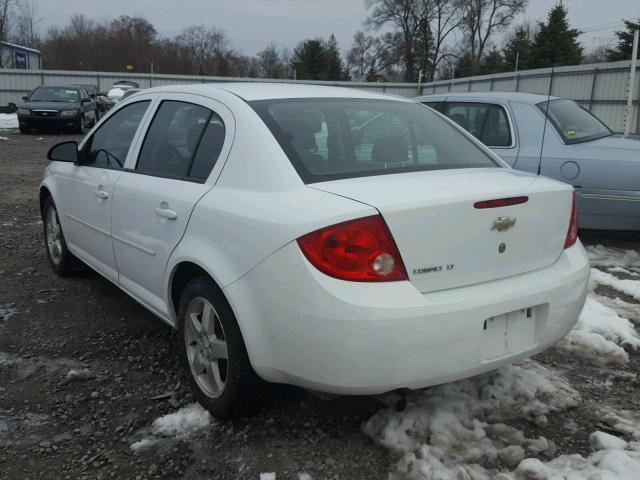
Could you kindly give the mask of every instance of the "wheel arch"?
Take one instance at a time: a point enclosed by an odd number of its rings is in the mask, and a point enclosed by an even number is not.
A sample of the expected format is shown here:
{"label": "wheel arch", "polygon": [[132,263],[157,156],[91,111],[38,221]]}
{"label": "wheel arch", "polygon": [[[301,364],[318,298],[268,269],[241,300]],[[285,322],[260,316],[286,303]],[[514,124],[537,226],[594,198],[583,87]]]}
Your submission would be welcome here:
{"label": "wheel arch", "polygon": [[53,195],[52,195],[50,190],[49,189],[46,185],[41,185],[39,191],[39,203],[41,216],[45,215],[44,214],[44,209],[46,201],[49,197],[53,199]]}

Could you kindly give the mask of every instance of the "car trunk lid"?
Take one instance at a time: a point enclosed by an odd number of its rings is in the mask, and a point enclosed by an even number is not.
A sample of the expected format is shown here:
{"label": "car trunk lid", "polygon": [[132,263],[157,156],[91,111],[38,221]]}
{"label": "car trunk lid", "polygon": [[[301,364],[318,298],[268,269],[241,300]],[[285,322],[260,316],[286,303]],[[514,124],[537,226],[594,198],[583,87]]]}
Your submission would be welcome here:
{"label": "car trunk lid", "polygon": [[[422,293],[470,285],[512,276],[545,267],[554,263],[562,252],[570,217],[572,202],[571,188],[558,182],[509,169],[461,169],[374,176],[318,183],[309,186],[313,188],[345,197],[373,206],[381,213],[393,236],[404,262],[410,280]],[[522,196],[528,197],[524,203],[505,207],[475,208],[475,202]]]}

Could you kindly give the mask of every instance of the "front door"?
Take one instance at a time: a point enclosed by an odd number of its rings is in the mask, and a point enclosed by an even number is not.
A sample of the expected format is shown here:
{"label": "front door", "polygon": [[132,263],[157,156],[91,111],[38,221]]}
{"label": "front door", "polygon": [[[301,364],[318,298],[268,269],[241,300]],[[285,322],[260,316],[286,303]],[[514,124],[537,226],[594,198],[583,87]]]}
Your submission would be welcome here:
{"label": "front door", "polygon": [[80,258],[112,281],[117,281],[117,271],[111,237],[111,213],[115,183],[123,173],[125,161],[137,129],[149,105],[149,100],[126,106],[115,113],[81,145],[79,164],[73,167],[68,175],[60,178],[60,198],[65,217],[64,221],[65,235],[70,250]]}
{"label": "front door", "polygon": [[165,270],[169,257],[184,233],[195,205],[214,183],[210,173],[219,157],[228,153],[233,122],[230,112],[216,102],[189,95],[163,95],[137,154],[137,162],[132,158],[131,166],[118,180],[115,186],[112,222],[113,232],[113,246],[119,270],[119,281],[123,288],[135,296],[152,310],[163,316],[167,314],[164,296]]}

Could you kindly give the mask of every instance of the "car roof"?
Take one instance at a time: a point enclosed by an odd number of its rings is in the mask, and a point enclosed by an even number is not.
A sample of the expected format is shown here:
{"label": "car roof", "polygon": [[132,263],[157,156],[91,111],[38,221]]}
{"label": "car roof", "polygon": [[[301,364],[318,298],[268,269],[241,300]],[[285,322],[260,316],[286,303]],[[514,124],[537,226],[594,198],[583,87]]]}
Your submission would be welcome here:
{"label": "car roof", "polygon": [[[449,99],[487,101],[513,101],[533,105],[547,100],[547,95],[519,92],[500,92],[496,91],[484,92],[452,92],[416,97],[412,100],[424,102],[431,100],[434,101],[445,98]],[[559,98],[551,95],[550,99],[554,100]]]}
{"label": "car roof", "polygon": [[218,91],[225,91],[233,94],[247,101],[274,99],[303,98],[351,98],[374,99],[393,99],[401,101],[411,101],[408,98],[379,94],[363,90],[332,86],[323,86],[308,84],[278,83],[272,82],[223,82],[219,83],[176,85],[157,87],[145,91],[159,93],[163,92],[182,93],[192,93],[207,96],[213,95]]}

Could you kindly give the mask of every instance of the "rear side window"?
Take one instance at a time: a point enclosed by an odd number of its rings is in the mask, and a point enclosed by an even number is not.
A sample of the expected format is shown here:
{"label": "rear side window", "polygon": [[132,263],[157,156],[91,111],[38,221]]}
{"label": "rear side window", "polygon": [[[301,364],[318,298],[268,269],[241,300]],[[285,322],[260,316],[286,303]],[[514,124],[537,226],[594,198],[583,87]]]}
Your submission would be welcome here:
{"label": "rear side window", "polygon": [[250,104],[270,129],[305,183],[310,183],[335,179],[428,170],[498,166],[490,156],[436,114],[420,104],[393,100],[330,98],[284,99],[255,101]]}
{"label": "rear side window", "polygon": [[106,120],[92,136],[85,143],[82,152],[82,164],[97,167],[117,169],[122,169],[136,131],[151,101],[140,101],[123,107]]}
{"label": "rear side window", "polygon": [[139,155],[135,171],[152,175],[204,182],[213,168],[224,143],[225,129],[222,119],[212,111],[202,106],[184,102],[172,101],[163,101],[155,115],[147,133]]}
{"label": "rear side window", "polygon": [[447,102],[443,109],[443,113],[448,117],[488,146],[493,147],[510,147],[512,144],[512,135],[507,115],[503,107],[494,104],[474,103],[462,102],[458,103],[452,102]]}

